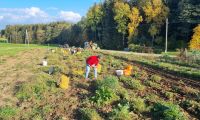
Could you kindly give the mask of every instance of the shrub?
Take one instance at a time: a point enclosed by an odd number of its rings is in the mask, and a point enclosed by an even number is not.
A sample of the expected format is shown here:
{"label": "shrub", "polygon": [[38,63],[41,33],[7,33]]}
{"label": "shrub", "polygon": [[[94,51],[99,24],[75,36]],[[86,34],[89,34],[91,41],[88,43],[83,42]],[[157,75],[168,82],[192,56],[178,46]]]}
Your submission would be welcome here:
{"label": "shrub", "polygon": [[97,89],[95,92],[95,96],[91,97],[91,100],[99,106],[101,105],[105,105],[110,103],[117,99],[118,99],[118,98],[114,92],[109,88],[107,87],[101,86],[101,88]]}
{"label": "shrub", "polygon": [[135,112],[144,112],[146,110],[146,106],[144,100],[144,99],[137,97],[139,98],[134,98],[129,101],[130,103],[130,109],[134,111]]}
{"label": "shrub", "polygon": [[130,89],[140,90],[144,90],[145,89],[145,85],[144,87],[139,80],[128,80],[130,81],[126,81],[125,85],[126,83],[127,85]]}
{"label": "shrub", "polygon": [[11,118],[17,114],[17,109],[13,107],[9,106],[3,106],[5,107],[0,107],[0,119],[6,119],[4,120],[9,119]]}
{"label": "shrub", "polygon": [[118,104],[117,108],[116,108],[112,110],[110,119],[113,120],[132,120],[132,119],[129,113],[129,106],[127,105],[123,106],[120,104]]}
{"label": "shrub", "polygon": [[81,116],[81,120],[102,120],[102,119],[98,113],[97,113],[95,109],[85,108],[81,108],[80,111]]}
{"label": "shrub", "polygon": [[140,75],[139,71],[134,71],[133,73],[133,77],[136,79],[140,78],[141,74]]}
{"label": "shrub", "polygon": [[152,113],[154,118],[158,119],[169,120],[184,120],[186,119],[183,114],[180,110],[180,107],[171,103],[155,103],[151,110]]}
{"label": "shrub", "polygon": [[151,47],[147,47],[133,44],[131,44],[127,47],[132,51],[134,52],[147,53],[153,53],[153,49]]}
{"label": "shrub", "polygon": [[96,87],[97,89],[102,87],[106,87],[112,89],[114,92],[117,88],[118,90],[119,85],[118,78],[114,76],[107,76],[105,79],[96,81]]}
{"label": "shrub", "polygon": [[128,47],[131,51],[136,52],[141,52],[141,48],[140,45],[130,44]]}
{"label": "shrub", "polygon": [[156,75],[153,75],[149,78],[154,82],[160,82],[162,78],[160,76]]}

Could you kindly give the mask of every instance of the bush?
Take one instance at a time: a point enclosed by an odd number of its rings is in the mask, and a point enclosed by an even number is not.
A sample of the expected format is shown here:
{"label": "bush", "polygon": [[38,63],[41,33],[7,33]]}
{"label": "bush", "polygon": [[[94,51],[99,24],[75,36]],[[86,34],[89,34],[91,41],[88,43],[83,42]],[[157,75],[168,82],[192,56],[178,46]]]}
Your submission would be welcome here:
{"label": "bush", "polygon": [[134,52],[147,53],[153,53],[153,49],[151,47],[147,47],[133,44],[131,44],[127,47],[132,51]]}
{"label": "bush", "polygon": [[141,49],[140,45],[131,44],[128,46],[129,50],[131,50],[133,52],[140,52],[141,50]]}
{"label": "bush", "polygon": [[116,108],[112,110],[110,119],[113,120],[132,120],[132,119],[129,113],[129,106],[127,105],[123,106],[120,104],[118,104],[117,108]]}
{"label": "bush", "polygon": [[180,107],[171,103],[155,103],[151,110],[152,113],[154,118],[156,119],[171,120],[184,120],[186,119],[183,114],[184,113],[180,111]]}
{"label": "bush", "polygon": [[129,80],[131,81],[126,81],[125,85],[126,84],[130,89],[140,90],[144,90],[145,88],[145,86],[141,84],[142,83],[138,80]]}
{"label": "bush", "polygon": [[95,84],[96,89],[103,87],[106,87],[112,89],[114,91],[118,89],[119,85],[118,78],[114,76],[107,76],[105,79],[96,81],[96,86]]}
{"label": "bush", "polygon": [[154,82],[160,82],[162,78],[160,76],[156,75],[153,75],[149,78]]}
{"label": "bush", "polygon": [[81,108],[80,111],[81,116],[81,120],[102,120],[102,119],[98,113],[97,113],[95,109],[85,108]]}
{"label": "bush", "polygon": [[135,112],[144,112],[146,110],[146,106],[144,100],[144,99],[137,97],[139,98],[134,98],[131,100],[130,101],[130,109],[134,111]]}
{"label": "bush", "polygon": [[17,109],[13,107],[7,106],[3,106],[5,107],[1,107],[0,110],[0,119],[6,119],[4,120],[9,119],[11,118],[17,114]]}
{"label": "bush", "polygon": [[95,91],[95,96],[91,97],[91,101],[93,101],[95,103],[99,106],[108,104],[112,102],[117,99],[118,99],[118,97],[110,88],[102,86],[102,87]]}

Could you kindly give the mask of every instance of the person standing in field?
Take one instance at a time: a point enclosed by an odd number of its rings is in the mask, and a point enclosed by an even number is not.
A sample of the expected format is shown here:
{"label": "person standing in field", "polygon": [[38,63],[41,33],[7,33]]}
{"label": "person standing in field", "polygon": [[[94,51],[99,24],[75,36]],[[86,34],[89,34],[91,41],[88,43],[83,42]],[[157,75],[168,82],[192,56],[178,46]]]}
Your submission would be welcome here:
{"label": "person standing in field", "polygon": [[99,63],[99,61],[101,57],[100,55],[96,56],[91,56],[86,59],[86,73],[85,77],[87,77],[84,79],[89,80],[88,77],[90,70],[91,67],[94,68],[94,72],[95,80],[97,79],[97,66]]}

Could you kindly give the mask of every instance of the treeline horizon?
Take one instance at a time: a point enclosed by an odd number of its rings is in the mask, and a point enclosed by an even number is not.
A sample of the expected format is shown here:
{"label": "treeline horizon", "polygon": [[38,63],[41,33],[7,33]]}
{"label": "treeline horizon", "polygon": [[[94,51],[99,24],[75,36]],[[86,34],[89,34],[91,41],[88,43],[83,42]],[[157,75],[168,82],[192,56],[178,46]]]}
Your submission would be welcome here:
{"label": "treeline horizon", "polygon": [[164,49],[165,45],[166,19],[168,18],[169,23],[168,26],[168,43],[169,49],[174,50],[177,48],[187,48],[193,34],[193,30],[200,22],[200,1],[196,0],[148,0],[106,0],[102,3],[94,4],[88,11],[86,16],[81,19],[78,23],[74,24],[66,22],[56,22],[45,24],[16,25],[7,25],[5,29],[1,31],[1,36],[5,37],[12,43],[25,43],[26,31],[27,30],[30,43],[41,44],[68,44],[71,46],[83,46],[84,41],[92,41],[97,43],[101,48],[106,49],[110,49],[121,50],[127,47],[132,44],[143,46],[148,46],[154,48]]}

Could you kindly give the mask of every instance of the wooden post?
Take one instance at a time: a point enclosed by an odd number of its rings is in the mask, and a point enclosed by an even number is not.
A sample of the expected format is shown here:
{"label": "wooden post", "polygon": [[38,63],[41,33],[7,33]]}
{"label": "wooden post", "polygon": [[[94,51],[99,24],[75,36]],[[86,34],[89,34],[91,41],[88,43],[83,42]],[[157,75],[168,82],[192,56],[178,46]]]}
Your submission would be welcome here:
{"label": "wooden post", "polygon": [[10,43],[12,43],[12,36],[10,34]]}
{"label": "wooden post", "polygon": [[166,35],[165,48],[165,53],[167,53],[167,49],[168,39],[168,17],[166,20]]}
{"label": "wooden post", "polygon": [[25,45],[27,41],[27,43],[29,48],[29,38],[28,33],[26,28],[25,42]]}

